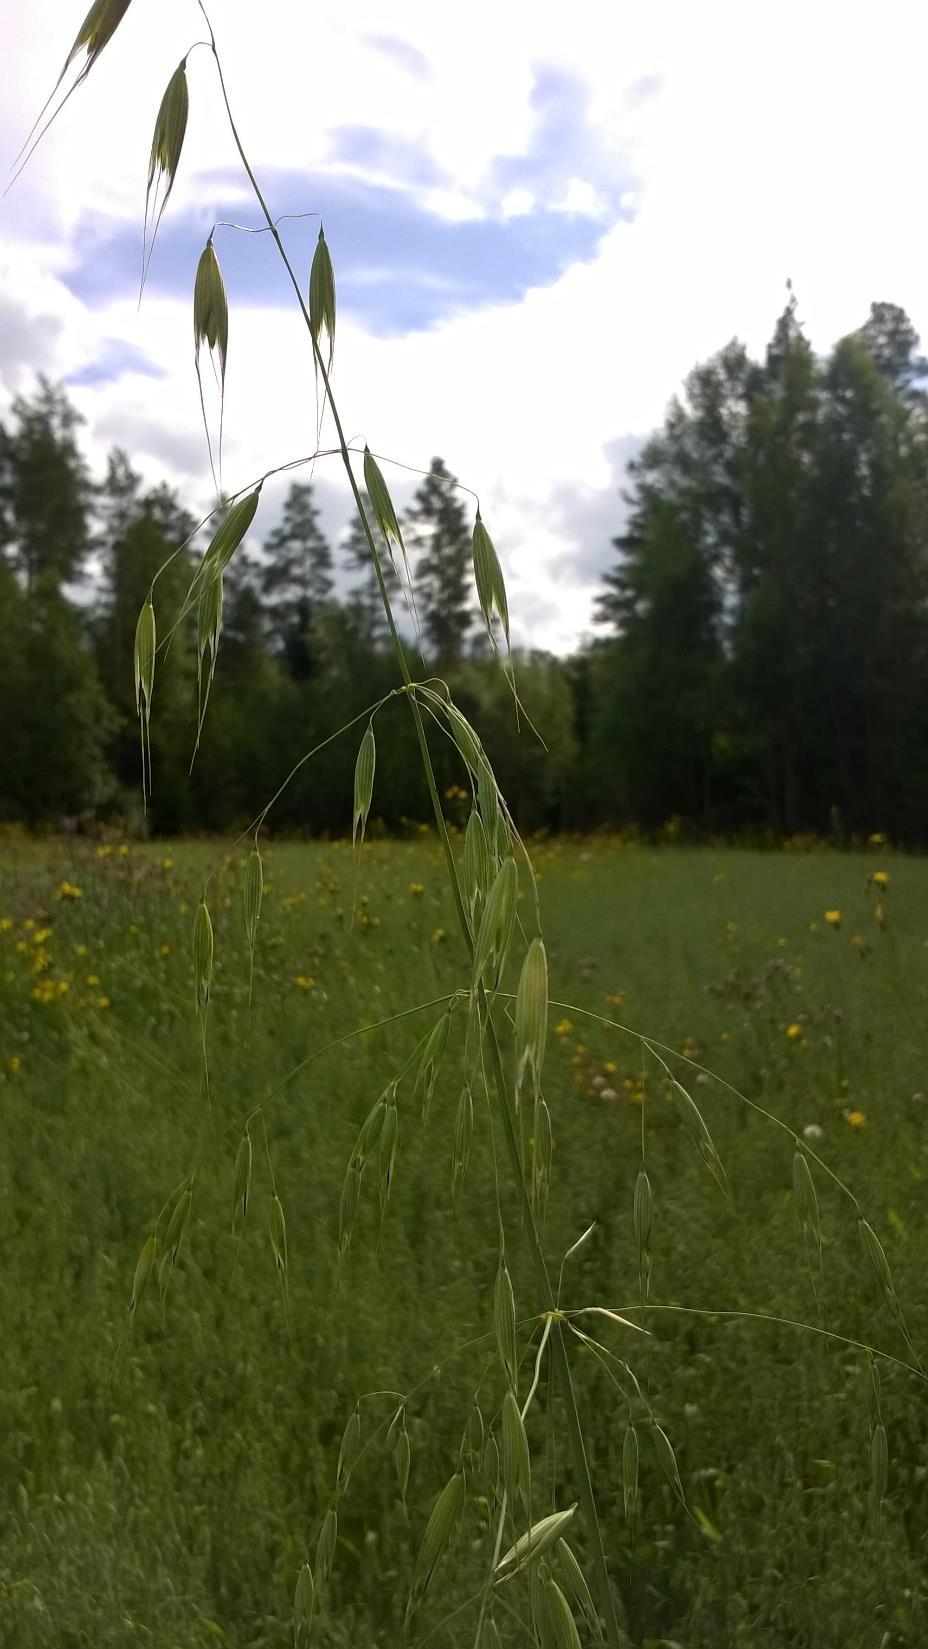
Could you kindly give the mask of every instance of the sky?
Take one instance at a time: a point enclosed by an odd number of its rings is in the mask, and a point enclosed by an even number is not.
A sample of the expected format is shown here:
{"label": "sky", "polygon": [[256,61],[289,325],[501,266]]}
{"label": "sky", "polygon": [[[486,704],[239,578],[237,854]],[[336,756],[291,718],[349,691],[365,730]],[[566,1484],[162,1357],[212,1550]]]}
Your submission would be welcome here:
{"label": "sky", "polygon": [[[475,494],[504,566],[515,642],[565,652],[590,632],[593,601],[623,519],[623,474],[692,366],[735,336],[761,352],[792,281],[807,336],[820,351],[865,320],[872,300],[896,301],[928,335],[928,234],[924,227],[923,67],[928,46],[928,10],[909,1],[802,0],[628,4],[625,0],[471,0],[465,9],[409,0],[324,8],[294,0],[214,0],[212,13],[234,117],[272,213],[316,214],[282,224],[289,255],[305,285],[321,214],[335,269],[338,309],[334,389],[349,440],[377,452],[399,508],[437,454]],[[192,291],[197,259],[215,222],[261,222],[227,127],[211,54],[198,46],[188,60],[191,110],[183,157],[138,307],[144,194],[154,117],[172,70],[207,30],[195,0],[132,0],[122,25],[0,205],[0,416],[40,371],[64,383],[86,421],[85,445],[99,474],[117,442],[150,481],[167,480],[205,514],[214,502],[193,360]],[[273,467],[314,451],[316,399],[309,344],[270,237],[220,227],[214,238],[231,305],[222,481],[236,492]],[[12,162],[56,78],[83,17],[87,0],[0,0],[7,72],[0,114],[0,158]],[[339,458],[325,457],[310,471],[333,540],[348,519],[349,497]],[[272,525],[283,491],[267,487],[256,527]]]}

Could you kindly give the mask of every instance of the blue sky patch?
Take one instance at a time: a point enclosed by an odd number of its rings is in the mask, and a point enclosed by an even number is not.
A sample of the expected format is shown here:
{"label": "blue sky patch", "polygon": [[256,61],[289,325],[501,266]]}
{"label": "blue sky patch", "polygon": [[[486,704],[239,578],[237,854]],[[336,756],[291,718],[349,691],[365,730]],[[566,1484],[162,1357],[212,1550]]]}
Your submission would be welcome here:
{"label": "blue sky patch", "polygon": [[78,387],[95,387],[116,381],[129,374],[139,374],[154,378],[163,378],[166,374],[137,347],[119,340],[111,339],[103,342],[95,359],[68,375],[64,381],[66,385]]}
{"label": "blue sky patch", "polygon": [[[632,180],[616,153],[606,150],[588,120],[588,88],[576,77],[550,66],[537,70],[532,94],[533,134],[525,153],[497,157],[474,201],[481,215],[457,221],[442,217],[423,203],[423,190],[455,188],[423,143],[363,125],[342,126],[330,133],[330,153],[337,170],[315,174],[286,169],[268,172],[261,181],[275,213],[322,212],[335,268],[339,308],[382,337],[426,329],[454,313],[521,300],[531,288],[553,284],[572,264],[591,260],[608,229],[627,212],[620,203]],[[140,228],[95,217],[79,225],[73,242],[78,258],[66,281],[73,292],[92,306],[130,293],[138,282]],[[277,306],[293,302],[289,284],[266,235],[243,235],[221,228],[214,240],[233,309],[236,303]],[[198,215],[170,216],[163,221],[147,282],[152,293],[190,299],[195,268],[211,224]],[[319,225],[317,216],[281,225],[289,253],[302,281],[306,281]],[[215,172],[200,178],[214,205],[216,218],[241,220],[241,205],[231,206],[241,184],[237,172]],[[575,179],[593,190],[596,203],[587,210],[563,210],[568,188]],[[517,188],[530,209],[504,216],[504,201]]]}

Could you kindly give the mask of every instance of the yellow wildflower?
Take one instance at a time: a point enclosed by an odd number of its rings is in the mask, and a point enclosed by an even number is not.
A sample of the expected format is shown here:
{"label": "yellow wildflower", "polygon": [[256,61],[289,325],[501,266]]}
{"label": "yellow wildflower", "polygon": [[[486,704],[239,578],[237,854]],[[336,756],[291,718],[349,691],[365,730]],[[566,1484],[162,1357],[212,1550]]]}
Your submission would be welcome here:
{"label": "yellow wildflower", "polygon": [[842,920],[842,914],[840,910],[834,909],[824,911],[824,919],[825,923],[835,929],[840,928]]}
{"label": "yellow wildflower", "polygon": [[794,1022],[789,1025],[786,1032],[787,1037],[791,1040],[798,1040],[802,1035],[802,1028],[799,1024]]}
{"label": "yellow wildflower", "polygon": [[424,892],[424,888],[423,884],[416,882],[411,882],[408,887],[409,894],[414,897],[420,897]]}
{"label": "yellow wildflower", "polygon": [[55,894],[56,900],[71,899],[80,899],[82,896],[82,890],[65,879],[58,887]]}
{"label": "yellow wildflower", "polygon": [[113,850],[111,844],[102,844],[97,847],[96,854],[97,858],[102,860],[110,856]]}
{"label": "yellow wildflower", "polygon": [[100,1010],[108,1008],[110,1004],[110,999],[104,995],[97,998],[96,1005]]}
{"label": "yellow wildflower", "polygon": [[129,851],[129,847],[127,843],[121,843],[117,851],[120,857],[124,857],[128,855]]}
{"label": "yellow wildflower", "polygon": [[0,931],[5,932],[10,931],[13,926],[12,918],[4,917],[0,919]]}
{"label": "yellow wildflower", "polygon": [[75,954],[79,957],[85,956],[87,953],[87,946],[82,943],[76,945],[74,948]]}
{"label": "yellow wildflower", "polygon": [[168,956],[171,952],[171,946],[164,942],[159,948],[160,954],[163,956]]}
{"label": "yellow wildflower", "polygon": [[883,832],[878,832],[870,835],[868,839],[868,845],[872,847],[882,847],[887,845],[888,838]]}
{"label": "yellow wildflower", "polygon": [[95,974],[88,974],[85,981],[87,986],[92,988],[99,986],[100,982],[99,976]]}
{"label": "yellow wildflower", "polygon": [[619,1007],[624,1006],[625,997],[623,992],[614,992],[605,996],[605,1000],[608,1005]]}
{"label": "yellow wildflower", "polygon": [[314,977],[301,975],[294,978],[294,982],[297,987],[304,990],[312,989],[315,985]]}
{"label": "yellow wildflower", "polygon": [[32,941],[35,945],[40,946],[44,944],[46,940],[52,936],[52,928],[45,927],[36,931],[32,937]]}
{"label": "yellow wildflower", "polygon": [[438,927],[432,932],[432,943],[439,943],[445,939],[445,929]]}
{"label": "yellow wildflower", "polygon": [[563,1037],[568,1035],[573,1029],[572,1023],[568,1018],[564,1018],[554,1027],[556,1036]]}
{"label": "yellow wildflower", "polygon": [[888,873],[882,870],[878,870],[872,874],[872,880],[876,886],[882,889],[886,889],[888,885],[890,878]]}
{"label": "yellow wildflower", "polygon": [[161,867],[164,872],[170,872],[173,868],[173,859],[169,857],[162,859],[162,865]]}
{"label": "yellow wildflower", "polygon": [[856,1109],[847,1114],[847,1119],[850,1125],[856,1129],[861,1129],[867,1125],[867,1118],[864,1112]]}
{"label": "yellow wildflower", "polygon": [[21,1068],[21,1060],[19,1056],[15,1055],[8,1060],[8,1068],[11,1073],[16,1074]]}

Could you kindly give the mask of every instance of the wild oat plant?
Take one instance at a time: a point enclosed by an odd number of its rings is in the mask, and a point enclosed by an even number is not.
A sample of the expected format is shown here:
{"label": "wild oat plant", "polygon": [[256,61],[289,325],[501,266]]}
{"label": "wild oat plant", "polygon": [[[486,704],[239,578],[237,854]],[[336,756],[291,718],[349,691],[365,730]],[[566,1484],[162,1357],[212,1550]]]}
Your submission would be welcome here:
{"label": "wild oat plant", "polygon": [[[377,579],[396,658],[398,685],[330,738],[361,728],[350,817],[357,878],[376,785],[376,721],[390,698],[404,698],[418,745],[469,967],[456,990],[398,1017],[437,1013],[399,1070],[388,1071],[348,1159],[338,1213],[334,1290],[339,1288],[363,1197],[375,1199],[383,1234],[397,1165],[425,1123],[454,1020],[463,1027],[463,1060],[452,1136],[449,1215],[459,1218],[474,1128],[485,1127],[491,1140],[498,1236],[495,1281],[483,1336],[465,1346],[440,1348],[435,1364],[410,1391],[362,1393],[347,1419],[334,1467],[331,1498],[307,1533],[306,1558],[294,1579],[293,1642],[302,1649],[326,1607],[327,1583],[337,1559],[340,1508],[362,1453],[384,1443],[404,1510],[412,1460],[407,1418],[428,1385],[451,1360],[475,1359],[474,1396],[423,1528],[405,1594],[405,1633],[419,1643],[436,1636],[486,1649],[517,1633],[545,1649],[602,1641],[622,1649],[621,1604],[609,1567],[572,1376],[572,1356],[595,1358],[614,1389],[626,1520],[639,1516],[639,1459],[649,1449],[674,1498],[690,1513],[677,1461],[649,1376],[648,1345],[666,1312],[726,1315],[662,1302],[651,1297],[654,1204],[647,1163],[646,1106],[641,1111],[641,1163],[634,1189],[633,1226],[638,1298],[624,1305],[573,1298],[571,1259],[593,1232],[592,1224],[559,1260],[556,1285],[543,1239],[556,1132],[543,1084],[549,1005],[579,1016],[587,1011],[550,997],[540,904],[531,861],[479,737],[440,678],[413,679],[384,571],[415,621],[415,594],[401,526],[380,461],[366,444],[360,453],[347,441],[334,390],[336,284],[329,246],[321,226],[307,282],[294,268],[237,130],[211,20],[199,1],[227,122],[268,236],[286,271],[308,336],[316,373],[317,449],[285,470],[335,457],[344,467]],[[888,1478],[888,1444],[881,1411],[879,1362],[925,1379],[883,1247],[855,1197],[806,1140],[767,1110],[663,1044],[601,1015],[586,1015],[639,1041],[643,1063],[661,1074],[681,1126],[724,1199],[737,1199],[701,1108],[670,1068],[690,1068],[791,1136],[794,1148],[792,1184],[801,1259],[809,1274],[815,1321],[788,1326],[866,1354],[871,1513],[877,1527]],[[133,652],[144,796],[154,784],[148,736],[158,674],[174,632],[190,616],[196,621],[198,676],[194,755],[202,734],[221,642],[224,573],[255,519],[271,470],[216,505],[213,535],[177,614],[158,612],[158,574],[139,616]],[[232,1130],[215,1120],[212,1146],[169,1197],[141,1247],[122,1342],[153,1289],[165,1298],[189,1224],[199,1176],[219,1158],[230,1170],[233,1263],[251,1211],[255,1140],[267,1161],[270,1194],[263,1207],[283,1314],[289,1315],[287,1219],[277,1187],[266,1110],[281,1082]],[[817,1183],[824,1175],[848,1201],[863,1252],[902,1341],[898,1357],[843,1336],[827,1321]],[[214,225],[192,280],[195,358],[210,464],[220,487],[223,401],[230,333],[228,302],[215,241]],[[187,52],[169,82],[155,121],[146,191],[142,284],[182,158],[188,115]],[[477,503],[473,531],[473,580],[487,634],[525,726],[510,646],[508,602],[502,565]],[[93,0],[22,164],[127,17],[131,0]],[[192,929],[193,1001],[201,1041],[203,1101],[211,1107],[208,1038],[215,946],[208,901],[213,872],[206,879]],[[240,840],[251,839],[242,882],[242,932],[252,983],[263,893],[261,833],[282,790],[317,751],[305,752]],[[441,1564],[468,1521],[488,1531],[482,1585],[450,1614],[441,1606]],[[472,806],[458,857],[443,816],[428,740],[438,735],[456,747]],[[526,1245],[534,1274],[534,1298],[516,1300],[507,1259],[514,1244]],[[203,356],[213,367],[219,416],[210,427]],[[558,1398],[537,1425],[532,1405],[551,1387]],[[546,1431],[545,1457],[535,1459],[528,1435]],[[335,432],[330,447],[320,440],[326,424]]]}

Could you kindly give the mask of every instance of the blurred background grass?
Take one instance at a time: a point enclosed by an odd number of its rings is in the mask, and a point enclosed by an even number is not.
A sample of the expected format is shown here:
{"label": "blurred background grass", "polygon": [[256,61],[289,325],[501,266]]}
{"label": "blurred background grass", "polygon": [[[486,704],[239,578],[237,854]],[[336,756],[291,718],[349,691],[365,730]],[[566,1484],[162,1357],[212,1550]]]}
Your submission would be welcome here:
{"label": "blurred background grass", "polygon": [[[303,1067],[266,1107],[268,1143],[288,1224],[291,1338],[284,1323],[267,1234],[270,1176],[258,1126],[251,1210],[234,1274],[230,1238],[231,1167],[245,1114],[331,1038],[451,991],[468,977],[435,842],[368,845],[356,884],[351,850],[339,843],[270,848],[249,1031],[240,857],[204,843],[9,843],[0,872],[0,1322],[0,1642],[17,1646],[269,1646],[289,1642],[292,1585],[330,1497],[340,1431],[359,1393],[409,1390],[442,1363],[407,1408],[413,1460],[407,1523],[384,1438],[390,1399],[362,1403],[366,1451],[341,1509],[336,1570],[316,1633],[321,1645],[399,1642],[409,1568],[434,1494],[452,1471],[476,1387],[488,1420],[501,1397],[487,1344],[453,1353],[488,1329],[497,1240],[489,1125],[482,1099],[459,1223],[450,1212],[451,1129],[462,1076],[462,1026],[453,1032],[424,1135],[408,1084],[401,1091],[397,1176],[379,1248],[375,1183],[366,1181],[355,1241],[332,1303],[339,1187],[358,1124],[440,1010],[369,1032]],[[857,1195],[888,1251],[917,1346],[926,1345],[924,1024],[927,867],[911,858],[674,849],[562,840],[535,844],[554,998],[545,1087],[555,1126],[555,1176],[544,1238],[552,1265],[594,1218],[598,1230],[567,1271],[565,1304],[631,1305],[638,1296],[630,1211],[643,1112],[655,1207],[654,1300],[816,1321],[790,1194],[791,1140],[673,1058],[710,1125],[735,1193],[728,1207],[679,1126],[660,1074],[634,1040],[575,1011],[584,1007],[657,1037],[712,1068],[802,1132]],[[575,1374],[612,1567],[630,1643],[752,1646],[922,1645],[926,1640],[924,1387],[903,1369],[883,1369],[891,1485],[880,1531],[870,1518],[865,1355],[771,1324],[652,1313],[649,1343],[609,1325],[601,1338],[632,1363],[676,1449],[693,1521],[675,1502],[642,1438],[642,1513],[634,1529],[622,1517],[621,1450],[628,1410],[600,1363],[576,1345]],[[828,1318],[838,1332],[907,1355],[859,1249],[852,1206],[820,1176]],[[153,1289],[114,1373],[137,1252],[169,1192],[197,1166],[193,1216],[162,1313]],[[423,1635],[479,1585],[487,1559],[487,1504],[475,1479],[464,1528],[411,1639]],[[193,910],[208,866],[218,952],[209,1030],[214,1117],[206,1112],[188,954]],[[565,1459],[551,1452],[560,1416],[544,1382],[532,1431],[539,1495],[574,1498]],[[534,1309],[515,1208],[506,1200],[519,1316]],[[431,1641],[471,1643],[474,1617],[462,1613]],[[519,1638],[502,1615],[503,1642]]]}

